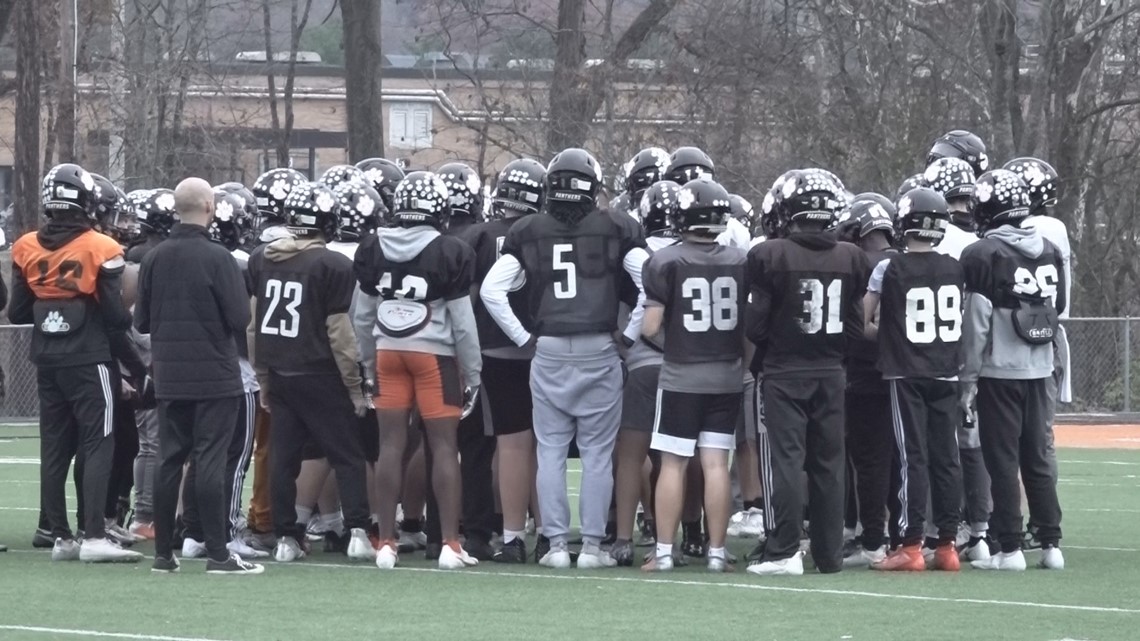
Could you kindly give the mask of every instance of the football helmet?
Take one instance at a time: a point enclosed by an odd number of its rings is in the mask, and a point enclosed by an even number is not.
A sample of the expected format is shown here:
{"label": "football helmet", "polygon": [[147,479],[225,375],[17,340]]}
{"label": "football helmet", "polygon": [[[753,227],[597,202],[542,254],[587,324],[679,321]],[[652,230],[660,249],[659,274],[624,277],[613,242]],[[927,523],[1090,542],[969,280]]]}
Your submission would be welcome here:
{"label": "football helmet", "polygon": [[448,189],[449,195],[448,200],[449,218],[466,217],[477,221],[483,211],[483,199],[482,182],[475,170],[463,163],[456,162],[443,165],[435,173],[444,183]]}
{"label": "football helmet", "polygon": [[442,229],[447,227],[449,214],[448,199],[450,194],[446,185],[436,174],[426,171],[416,171],[406,175],[396,188],[393,195],[394,205],[392,212],[393,222],[398,225],[408,227],[420,225],[427,225]]}
{"label": "football helmet", "polygon": [[975,193],[976,205],[974,209],[974,219],[979,234],[1006,224],[1015,224],[1029,215],[1030,199],[1028,189],[1019,176],[1011,171],[1003,169],[996,169],[982,174],[977,180]]}
{"label": "football helmet", "polygon": [[884,195],[874,192],[863,192],[852,197],[851,202],[852,205],[860,201],[871,201],[880,205],[893,222],[897,215],[896,203]]}
{"label": "football helmet", "polygon": [[1058,196],[1058,185],[1059,177],[1055,169],[1048,163],[1040,159],[1028,157],[1022,157],[1008,161],[1002,168],[1017,174],[1026,185],[1030,199],[1030,215],[1047,215],[1050,207],[1056,204]]}
{"label": "football helmet", "polygon": [[731,214],[736,220],[749,229],[756,223],[754,206],[746,199],[736,194],[729,194],[729,198],[731,207]]}
{"label": "football helmet", "polygon": [[875,231],[881,231],[886,235],[889,242],[893,243],[895,236],[895,221],[896,209],[894,205],[888,201],[885,205],[876,199],[856,197],[850,205],[839,213],[836,228],[836,232],[839,239],[846,242],[856,243]]}
{"label": "football helmet", "polygon": [[719,184],[709,179],[702,178],[690,181],[681,187],[677,195],[677,205],[671,210],[670,225],[675,232],[680,233],[688,232],[714,236],[723,232],[732,213],[732,206],[728,192]]}
{"label": "football helmet", "polygon": [[546,168],[540,163],[534,160],[525,158],[512,161],[505,166],[499,174],[492,199],[496,215],[507,217],[536,213],[541,209],[544,199],[544,187],[546,180]]}
{"label": "football helmet", "polygon": [[966,130],[953,130],[936,139],[926,159],[927,166],[941,158],[958,158],[967,162],[973,170],[975,175],[979,175],[989,169],[989,162],[986,152],[986,148],[980,137]]}
{"label": "football helmet", "polygon": [[812,170],[798,170],[793,172],[782,182],[774,207],[779,228],[785,232],[792,223],[817,223],[824,229],[832,226],[838,213],[842,208],[842,187],[834,182],[826,173]]}
{"label": "football helmet", "polygon": [[918,187],[909,191],[899,199],[898,207],[897,232],[902,237],[911,236],[937,244],[944,238],[950,219],[946,200],[942,193],[930,187]]}
{"label": "football helmet", "polygon": [[126,195],[108,179],[98,174],[91,174],[94,181],[93,195],[95,206],[95,218],[101,229],[109,235],[115,236],[116,220],[121,212],[131,207],[126,199]]}
{"label": "football helmet", "polygon": [[300,184],[308,182],[307,178],[299,172],[290,168],[278,168],[269,170],[258,177],[251,189],[255,199],[258,212],[256,223],[257,228],[286,222],[285,201],[293,188]]}
{"label": "football helmet", "polygon": [[214,218],[207,230],[212,240],[221,244],[231,251],[238,249],[242,244],[253,220],[247,211],[244,199],[237,192],[230,192],[220,189],[215,189],[215,213]]}
{"label": "football helmet", "polygon": [[925,175],[921,173],[910,176],[901,183],[896,192],[896,201],[912,189],[922,186],[926,186],[924,176]]}
{"label": "football helmet", "polygon": [[626,212],[630,212],[630,197],[628,192],[623,191],[623,192],[612,198],[609,203],[609,208],[616,211]]}
{"label": "football helmet", "polygon": [[341,218],[336,239],[345,242],[355,242],[372,233],[380,226],[380,222],[387,219],[388,212],[379,194],[367,183],[352,181],[339,184],[333,191],[338,200]]}
{"label": "football helmet", "polygon": [[642,195],[649,187],[663,178],[670,162],[670,155],[666,150],[656,147],[648,147],[640,151],[626,164],[625,189],[628,196],[628,203],[639,203]]}
{"label": "football helmet", "polygon": [[393,195],[397,186],[405,176],[405,172],[394,162],[383,158],[369,158],[356,163],[356,168],[362,171],[373,188],[381,197],[388,211],[393,211]]}
{"label": "football helmet", "polygon": [[568,148],[555,155],[546,168],[546,197],[549,202],[556,203],[582,204],[593,205],[602,184],[602,173],[600,164],[588,151],[578,148]]}
{"label": "football helmet", "polygon": [[335,165],[330,167],[323,173],[318,181],[325,185],[330,189],[334,189],[342,183],[350,181],[358,181],[367,183],[368,180],[360,169],[352,165]]}
{"label": "football helmet", "polygon": [[93,175],[78,165],[67,163],[54,166],[44,177],[41,184],[41,196],[44,216],[50,220],[68,219],[95,222],[97,209],[96,183]]}
{"label": "football helmet", "polygon": [[964,160],[952,157],[939,158],[931,163],[923,173],[923,179],[924,185],[938,191],[947,201],[959,198],[970,198],[974,197],[976,176],[970,164]]}
{"label": "football helmet", "polygon": [[705,178],[712,180],[715,178],[715,167],[710,157],[702,150],[696,147],[686,146],[677,148],[671,155],[664,174],[664,178],[683,185],[694,179]]}
{"label": "football helmet", "polygon": [[228,182],[215,187],[215,191],[221,191],[233,194],[241,198],[244,204],[244,212],[247,218],[246,219],[252,226],[252,222],[257,216],[258,211],[256,203],[256,199],[250,190],[240,183],[236,182]]}
{"label": "football helmet", "polygon": [[781,230],[776,211],[776,202],[783,197],[782,190],[783,185],[796,171],[792,170],[786,172],[777,178],[761,202],[759,226],[761,234],[768,238],[779,238]]}
{"label": "football helmet", "polygon": [[662,180],[655,183],[643,193],[637,212],[638,216],[646,234],[652,236],[660,236],[671,235],[671,222],[674,210],[677,206],[681,186],[672,181]]}
{"label": "football helmet", "polygon": [[155,189],[149,191],[136,208],[136,215],[141,229],[146,232],[164,238],[169,235],[173,227],[179,220],[175,207],[174,191],[167,189]]}
{"label": "football helmet", "polygon": [[312,236],[319,233],[327,240],[333,240],[336,236],[340,221],[340,207],[336,195],[324,183],[307,181],[294,186],[285,200],[284,204],[287,227],[297,236]]}

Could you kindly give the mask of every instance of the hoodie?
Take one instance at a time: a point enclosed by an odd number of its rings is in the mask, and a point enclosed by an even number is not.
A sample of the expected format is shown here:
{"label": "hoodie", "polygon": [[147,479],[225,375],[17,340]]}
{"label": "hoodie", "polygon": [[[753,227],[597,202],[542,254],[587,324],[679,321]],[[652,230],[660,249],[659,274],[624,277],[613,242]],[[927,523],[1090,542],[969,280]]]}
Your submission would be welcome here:
{"label": "hoodie", "polygon": [[[377,236],[365,238],[357,251],[354,267],[360,290],[356,303],[353,322],[358,340],[364,346],[371,336],[376,349],[419,352],[456,357],[466,386],[480,386],[481,357],[476,323],[470,296],[475,267],[475,255],[471,247],[457,237],[444,235],[430,226],[380,228]],[[409,325],[391,326],[384,321],[391,316],[380,313],[382,308],[395,311],[402,318],[418,318]]]}
{"label": "hoodie", "polygon": [[1021,229],[1007,225],[987,232],[982,239],[964,249],[961,258],[966,287],[961,344],[963,365],[960,380],[972,384],[979,378],[1029,380],[1050,377],[1053,372],[1053,344],[1033,345],[1022,340],[1014,330],[1013,313],[1018,306],[1018,296],[1038,296],[1049,299],[1059,312],[1066,308],[1063,262],[1060,251],[1033,229]]}

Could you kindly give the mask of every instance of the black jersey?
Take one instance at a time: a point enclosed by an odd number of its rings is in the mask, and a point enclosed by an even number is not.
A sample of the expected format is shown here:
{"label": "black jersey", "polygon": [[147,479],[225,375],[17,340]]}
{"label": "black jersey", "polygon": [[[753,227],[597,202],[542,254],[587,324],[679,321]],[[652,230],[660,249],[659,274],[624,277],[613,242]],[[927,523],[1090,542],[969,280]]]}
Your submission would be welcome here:
{"label": "black jersey", "polygon": [[1060,250],[1046,239],[1039,239],[1043,246],[1036,256],[1027,255],[1010,244],[988,236],[964,249],[961,258],[967,290],[981,294],[989,300],[995,308],[1010,309],[1017,308],[1020,299],[1038,297],[1046,299],[1061,313],[1066,309],[1063,260]]}
{"label": "black jersey", "polygon": [[866,254],[854,245],[838,242],[831,233],[792,234],[786,239],[768,240],[752,248],[748,255],[748,280],[750,288],[746,333],[757,346],[751,370],[769,376],[812,376],[842,370],[849,343],[863,334],[863,298],[870,269]]}
{"label": "black jersey", "polygon": [[255,354],[258,366],[288,374],[322,373],[340,375],[328,338],[327,320],[330,316],[347,313],[352,300],[354,280],[351,260],[322,246],[296,251],[282,251],[273,244],[260,247],[249,257],[248,271],[256,302],[255,325]]}
{"label": "black jersey", "polygon": [[[467,227],[464,232],[463,238],[475,251],[475,283],[480,286],[492,267],[501,256],[504,242],[508,231],[524,217],[514,217],[497,219]],[[516,347],[498,325],[488,311],[480,298],[476,302],[474,311],[478,328],[480,345],[483,350],[510,347]],[[526,294],[527,286],[508,293],[508,300],[512,310],[524,328],[531,332],[533,324],[529,317]]]}
{"label": "black jersey", "polygon": [[[882,267],[876,267],[871,287],[880,290],[879,341],[879,367],[885,378],[948,378],[957,376],[960,365],[959,342],[962,332],[962,312],[964,277],[961,265],[951,257],[933,252],[896,254]],[[881,269],[881,286],[877,281]]]}
{"label": "black jersey", "polygon": [[533,321],[533,333],[539,336],[559,336],[613,332],[617,327],[620,275],[623,269],[623,259],[630,250],[646,246],[640,225],[625,213],[595,210],[575,225],[568,225],[548,215],[528,215],[511,228],[502,246],[502,254],[514,256],[522,266],[527,278],[527,308]]}
{"label": "black jersey", "polygon": [[712,243],[682,242],[656,251],[643,266],[643,280],[647,304],[656,303],[665,306],[664,329],[665,361],[679,363],[738,361],[742,353],[744,301],[746,297],[745,270],[747,255],[743,250]]}
{"label": "black jersey", "polygon": [[[846,369],[848,390],[860,393],[878,393],[885,394],[889,391],[878,365],[879,357],[878,341],[870,340],[862,336],[853,340],[849,348],[849,355],[846,362]],[[875,251],[867,252],[868,263],[872,268],[883,260],[898,254],[894,249],[883,251]]]}

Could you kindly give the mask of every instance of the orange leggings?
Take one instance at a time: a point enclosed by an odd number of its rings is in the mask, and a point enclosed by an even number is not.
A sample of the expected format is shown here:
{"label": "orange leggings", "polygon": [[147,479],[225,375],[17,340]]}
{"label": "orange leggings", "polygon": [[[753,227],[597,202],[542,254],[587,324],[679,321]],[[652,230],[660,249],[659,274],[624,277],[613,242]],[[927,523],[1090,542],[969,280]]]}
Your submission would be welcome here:
{"label": "orange leggings", "polygon": [[463,394],[455,358],[419,352],[383,350],[377,352],[377,377],[379,392],[374,405],[380,410],[417,408],[424,419],[460,418],[463,402]]}

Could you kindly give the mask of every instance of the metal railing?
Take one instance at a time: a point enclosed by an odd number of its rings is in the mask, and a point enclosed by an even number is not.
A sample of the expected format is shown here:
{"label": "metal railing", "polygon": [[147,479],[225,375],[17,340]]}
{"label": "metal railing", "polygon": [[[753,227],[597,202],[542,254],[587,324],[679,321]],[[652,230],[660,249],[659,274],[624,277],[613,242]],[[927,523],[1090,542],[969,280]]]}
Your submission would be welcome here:
{"label": "metal railing", "polygon": [[[1124,318],[1072,318],[1064,321],[1069,340],[1073,398],[1073,404],[1059,408],[1061,412],[1075,414],[1122,414],[1140,410],[1140,319]],[[28,359],[32,330],[30,325],[0,325],[0,421],[27,420],[38,416],[38,400],[35,368]]]}

